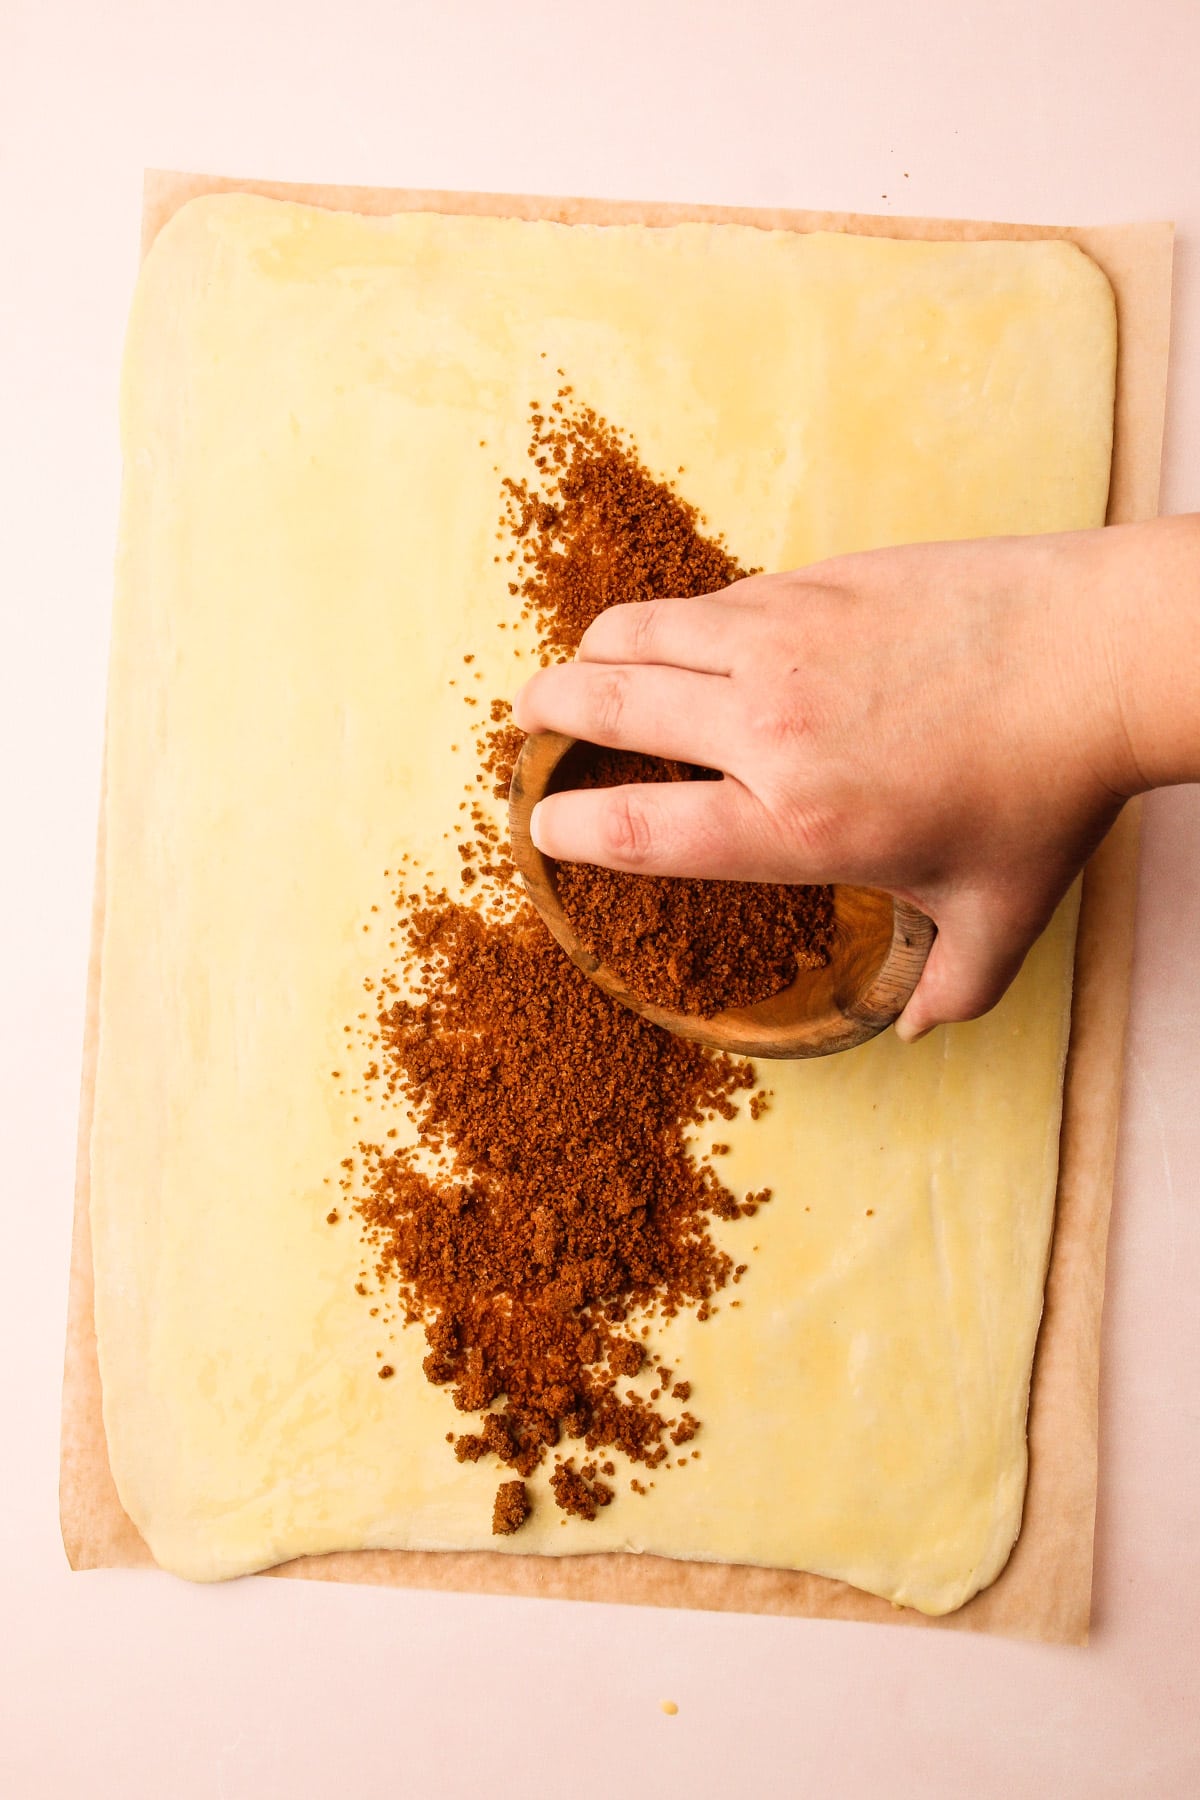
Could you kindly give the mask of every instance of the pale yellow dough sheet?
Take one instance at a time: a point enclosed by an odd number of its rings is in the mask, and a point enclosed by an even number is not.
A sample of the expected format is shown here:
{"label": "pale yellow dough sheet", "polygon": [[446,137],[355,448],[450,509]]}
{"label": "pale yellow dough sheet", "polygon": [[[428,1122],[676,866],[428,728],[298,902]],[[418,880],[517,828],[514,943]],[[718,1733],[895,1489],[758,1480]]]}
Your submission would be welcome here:
{"label": "pale yellow dough sheet", "polygon": [[[677,1320],[657,1341],[692,1379],[703,1456],[583,1525],[540,1501],[518,1538],[491,1538],[489,1473],[455,1463],[444,1438],[460,1417],[420,1373],[420,1335],[388,1336],[354,1290],[361,1260],[354,1225],[324,1222],[361,1102],[330,1078],[386,946],[387,870],[405,849],[448,880],[459,864],[444,836],[472,770],[462,655],[476,654],[481,696],[510,693],[531,664],[514,656],[507,567],[495,564],[499,472],[523,474],[529,401],[549,399],[561,366],[579,398],[632,431],[647,462],[677,479],[742,560],[776,569],[887,541],[1099,525],[1105,519],[1116,330],[1108,281],[1066,242],[932,243],[759,231],[736,226],[593,227],[413,213],[379,220],[231,195],[193,201],[161,233],[143,268],[130,329],[122,409],[126,472],[110,699],[100,1034],[91,1154],[96,1320],[109,1453],[121,1501],[161,1564],[196,1579],[221,1578],[311,1552],[374,1546],[568,1552],[620,1549],[809,1569],[934,1614],[953,1609],[996,1576],[1018,1532],[1025,1481],[1025,1414],[1053,1212],[1075,916],[1066,904],[996,1013],[905,1050],[886,1037],[854,1053],[765,1072],[776,1099],[764,1120],[725,1129],[731,1186],[772,1186],[773,1204],[725,1232],[751,1273],[712,1321]],[[376,1379],[382,1349],[398,1376]]]}

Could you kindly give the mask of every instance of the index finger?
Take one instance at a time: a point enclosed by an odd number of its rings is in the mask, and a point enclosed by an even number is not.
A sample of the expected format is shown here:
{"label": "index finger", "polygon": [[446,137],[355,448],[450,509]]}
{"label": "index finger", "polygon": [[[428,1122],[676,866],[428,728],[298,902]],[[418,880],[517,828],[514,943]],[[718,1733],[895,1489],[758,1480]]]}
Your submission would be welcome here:
{"label": "index finger", "polygon": [[584,634],[577,651],[576,661],[616,664],[660,664],[707,674],[728,675],[752,625],[745,606],[735,607],[717,595],[691,598],[662,598],[611,606],[599,614]]}

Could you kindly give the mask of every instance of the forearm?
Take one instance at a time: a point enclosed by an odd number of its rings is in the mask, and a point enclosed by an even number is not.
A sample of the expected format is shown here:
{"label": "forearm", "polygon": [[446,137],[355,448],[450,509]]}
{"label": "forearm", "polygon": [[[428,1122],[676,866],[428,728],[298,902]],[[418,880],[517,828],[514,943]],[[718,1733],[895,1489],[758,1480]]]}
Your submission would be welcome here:
{"label": "forearm", "polygon": [[1123,741],[1122,790],[1131,794],[1164,785],[1200,781],[1200,513],[1110,529],[1099,535],[1102,553],[1097,563],[1097,598],[1107,622],[1108,669]]}

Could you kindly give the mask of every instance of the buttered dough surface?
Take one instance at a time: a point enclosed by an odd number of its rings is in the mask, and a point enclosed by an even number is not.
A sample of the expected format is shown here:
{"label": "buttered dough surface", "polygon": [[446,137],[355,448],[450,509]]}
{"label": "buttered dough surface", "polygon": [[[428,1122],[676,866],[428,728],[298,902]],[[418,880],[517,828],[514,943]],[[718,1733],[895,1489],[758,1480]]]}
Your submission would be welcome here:
{"label": "buttered dough surface", "polygon": [[132,313],[123,391],[124,496],[110,695],[100,1041],[91,1158],[96,1314],[107,1440],[120,1498],[161,1565],[198,1580],[231,1576],[305,1553],[371,1546],[565,1553],[618,1549],[805,1568],[937,1614],[958,1606],[1002,1569],[1019,1527],[1026,1472],[1025,1415],[1053,1215],[1075,914],[1067,901],[996,1012],[906,1049],[887,1035],[852,1053],[762,1070],[774,1098],[764,1119],[721,1126],[728,1186],[773,1189],[771,1205],[717,1235],[750,1270],[706,1324],[680,1317],[652,1340],[691,1382],[702,1455],[634,1497],[620,1468],[616,1501],[591,1524],[564,1518],[535,1476],[533,1518],[513,1539],[490,1536],[496,1470],[457,1464],[444,1437],[464,1421],[421,1373],[421,1334],[388,1332],[355,1289],[362,1256],[354,1220],[326,1224],[362,1101],[330,1077],[386,953],[388,890],[401,852],[451,882],[459,862],[444,834],[473,772],[462,657],[474,654],[483,698],[510,694],[529,669],[497,545],[500,474],[524,475],[529,402],[550,400],[561,368],[578,399],[632,432],[647,465],[672,477],[742,562],[777,569],[891,541],[1096,526],[1106,513],[1116,332],[1109,285],[1084,254],[1063,242],[943,244],[765,232],[736,226],[589,227],[417,214],[374,220],[237,195],[192,201],[165,228],[145,262]]}

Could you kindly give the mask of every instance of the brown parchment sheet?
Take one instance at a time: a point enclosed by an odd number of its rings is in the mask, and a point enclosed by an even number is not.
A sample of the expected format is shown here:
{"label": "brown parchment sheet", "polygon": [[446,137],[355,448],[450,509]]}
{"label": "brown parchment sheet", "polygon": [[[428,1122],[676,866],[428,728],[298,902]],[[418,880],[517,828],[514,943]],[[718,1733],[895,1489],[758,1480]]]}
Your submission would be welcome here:
{"label": "brown parchment sheet", "polygon": [[[356,1551],[301,1558],[265,1573],[271,1576],[715,1610],[907,1623],[933,1629],[982,1631],[1051,1642],[1086,1643],[1089,1623],[1097,1466],[1097,1400],[1101,1311],[1130,979],[1137,872],[1137,806],[1128,808],[1085,872],[1065,1093],[1055,1231],[1033,1376],[1029,1422],[1030,1468],[1022,1529],[1010,1561],[995,1583],[953,1614],[931,1619],[826,1577],[762,1567],[691,1562],[628,1553],[543,1557],[477,1552]],[[1168,355],[1173,234],[1170,224],[1062,227],[837,213],[276,183],[150,170],[144,190],[142,254],[176,210],[197,195],[237,191],[373,215],[423,210],[598,224],[738,223],[762,228],[940,240],[1069,238],[1105,270],[1116,295],[1119,339],[1115,435],[1108,522],[1127,523],[1156,515]],[[98,1034],[99,960],[104,911],[102,810],[93,916],[82,1081],[62,1419],[60,1511],[64,1543],[72,1568],[154,1567],[153,1557],[118,1499],[107,1455],[94,1324],[89,1204],[89,1148]]]}

